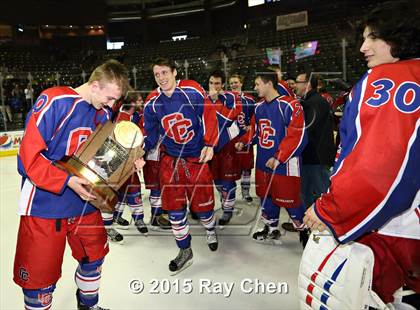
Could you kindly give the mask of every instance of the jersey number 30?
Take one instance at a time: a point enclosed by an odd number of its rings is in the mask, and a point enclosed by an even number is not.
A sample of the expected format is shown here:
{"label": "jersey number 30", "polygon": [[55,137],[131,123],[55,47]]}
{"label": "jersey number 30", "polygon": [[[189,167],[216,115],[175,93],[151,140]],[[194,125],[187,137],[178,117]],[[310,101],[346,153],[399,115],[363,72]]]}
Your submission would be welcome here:
{"label": "jersey number 30", "polygon": [[419,109],[420,105],[420,87],[417,83],[410,81],[402,82],[394,92],[393,90],[395,85],[393,81],[388,79],[378,79],[370,84],[375,88],[374,92],[373,97],[366,101],[367,104],[373,107],[378,107],[388,103],[391,98],[395,106],[400,112],[405,113],[413,113]]}

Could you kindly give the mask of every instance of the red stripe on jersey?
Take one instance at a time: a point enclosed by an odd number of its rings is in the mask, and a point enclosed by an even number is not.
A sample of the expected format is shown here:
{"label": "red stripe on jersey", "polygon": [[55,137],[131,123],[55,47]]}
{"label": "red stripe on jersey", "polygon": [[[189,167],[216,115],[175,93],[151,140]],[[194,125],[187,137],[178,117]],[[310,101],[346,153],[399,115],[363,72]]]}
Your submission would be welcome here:
{"label": "red stripe on jersey", "polygon": [[303,109],[299,101],[284,96],[279,99],[290,107],[292,111],[290,121],[286,131],[285,137],[284,137],[279,145],[278,149],[275,154],[275,156],[280,162],[284,163],[288,161],[293,155],[302,143],[305,131],[305,121],[304,116]]}
{"label": "red stripe on jersey", "polygon": [[40,133],[36,125],[34,116],[32,115],[29,120],[20,147],[19,153],[25,172],[34,185],[40,188],[56,193],[60,193],[68,177],[68,174],[62,170],[52,165],[50,160],[46,159],[41,153],[42,151],[46,150],[47,146]]}
{"label": "red stripe on jersey", "polygon": [[31,215],[29,214],[30,208],[32,204],[33,195],[35,191],[35,186],[33,186],[28,200],[27,209],[26,207],[25,215]]}
{"label": "red stripe on jersey", "polygon": [[[401,85],[413,79],[420,74],[419,65],[398,63],[378,66],[372,69],[367,77],[366,86],[360,93],[360,109],[353,125],[358,130],[358,138],[352,150],[343,160],[340,168],[331,179],[331,185],[328,193],[322,195],[321,199],[317,200],[315,209],[322,221],[327,222],[339,240],[351,237],[354,233],[363,231],[369,218],[373,218],[384,206],[394,183],[398,182],[398,178],[408,151],[410,137],[416,132],[416,123],[420,114],[419,110],[408,113],[403,113],[396,108],[396,93]],[[393,86],[389,89],[382,91],[381,87],[375,86],[376,82],[385,80],[392,82]],[[381,103],[376,105],[368,104],[378,100],[383,99]],[[351,99],[357,96],[352,89]],[[349,101],[349,105],[358,103]]]}

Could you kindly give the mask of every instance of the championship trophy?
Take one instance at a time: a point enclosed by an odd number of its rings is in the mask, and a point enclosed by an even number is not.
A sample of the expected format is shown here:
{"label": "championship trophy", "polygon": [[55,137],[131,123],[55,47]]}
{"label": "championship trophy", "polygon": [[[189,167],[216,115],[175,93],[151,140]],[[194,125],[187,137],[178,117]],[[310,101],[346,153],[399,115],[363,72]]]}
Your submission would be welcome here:
{"label": "championship trophy", "polygon": [[103,212],[108,213],[113,213],[118,200],[118,190],[135,171],[134,161],[144,155],[144,150],[140,147],[143,143],[143,136],[138,126],[131,122],[127,121],[122,121],[115,124],[109,121],[103,125],[99,125],[80,148],[70,157],[66,157],[62,160],[55,163],[57,166],[72,174],[86,179],[92,184],[86,187],[98,198],[88,202]]}

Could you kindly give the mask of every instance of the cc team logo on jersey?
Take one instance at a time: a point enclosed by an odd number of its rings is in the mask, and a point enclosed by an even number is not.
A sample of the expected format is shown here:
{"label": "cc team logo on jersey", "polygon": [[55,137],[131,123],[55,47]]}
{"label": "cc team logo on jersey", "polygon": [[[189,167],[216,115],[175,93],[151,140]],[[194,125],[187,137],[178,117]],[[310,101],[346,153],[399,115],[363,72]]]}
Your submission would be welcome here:
{"label": "cc team logo on jersey", "polygon": [[166,135],[179,144],[186,144],[192,140],[195,134],[193,130],[188,131],[192,125],[191,120],[184,118],[183,114],[178,112],[167,115],[163,118],[161,122],[164,130],[165,130]]}
{"label": "cc team logo on jersey", "polygon": [[20,267],[19,270],[19,277],[22,281],[26,281],[25,282],[29,280],[29,273],[24,267]]}
{"label": "cc team logo on jersey", "polygon": [[244,128],[246,126],[245,119],[245,114],[246,113],[242,112],[238,115],[237,120],[238,124],[240,128]]}
{"label": "cc team logo on jersey", "polygon": [[48,96],[45,94],[44,94],[40,96],[36,102],[33,107],[34,112],[39,112],[45,105],[48,101]]}
{"label": "cc team logo on jersey", "polygon": [[268,119],[260,119],[258,124],[259,128],[259,143],[262,148],[271,149],[274,145],[274,139],[271,139],[271,137],[275,136],[276,132],[276,130],[275,129],[271,127],[271,121]]}

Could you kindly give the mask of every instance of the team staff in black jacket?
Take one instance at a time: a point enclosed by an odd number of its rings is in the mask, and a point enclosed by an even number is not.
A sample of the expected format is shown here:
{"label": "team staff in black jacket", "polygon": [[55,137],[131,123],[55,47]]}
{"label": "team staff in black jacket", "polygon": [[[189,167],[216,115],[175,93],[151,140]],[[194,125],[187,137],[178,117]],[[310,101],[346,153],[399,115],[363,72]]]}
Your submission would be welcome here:
{"label": "team staff in black jacket", "polygon": [[307,207],[311,206],[318,197],[324,192],[326,192],[329,186],[330,168],[333,165],[336,152],[333,133],[333,121],[328,102],[317,92],[318,77],[305,73],[300,73],[296,79],[296,93],[301,99],[301,103],[303,107],[308,136],[308,143],[302,154],[302,194],[304,202]]}

